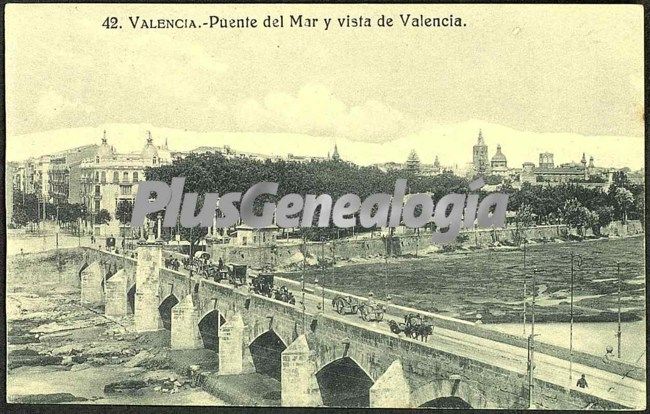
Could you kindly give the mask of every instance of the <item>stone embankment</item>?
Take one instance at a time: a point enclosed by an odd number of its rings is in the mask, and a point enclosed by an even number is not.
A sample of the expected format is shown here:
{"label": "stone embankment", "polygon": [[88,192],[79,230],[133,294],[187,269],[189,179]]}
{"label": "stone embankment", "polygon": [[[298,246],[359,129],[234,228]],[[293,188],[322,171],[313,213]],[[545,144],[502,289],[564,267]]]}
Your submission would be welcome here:
{"label": "stone embankment", "polygon": [[[395,236],[390,242],[378,235],[370,237],[341,239],[322,243],[310,242],[303,245],[299,243],[281,243],[271,246],[239,246],[228,244],[212,244],[207,247],[214,258],[221,257],[226,263],[240,263],[258,267],[262,263],[267,263],[277,267],[284,267],[300,264],[303,259],[303,249],[306,253],[308,264],[315,264],[317,257],[330,262],[360,258],[381,258],[388,252],[393,256],[401,256],[420,253],[432,253],[443,249],[439,246],[432,246],[430,242],[430,232],[413,233],[409,230]],[[554,240],[567,240],[577,237],[576,230],[563,225],[548,225],[522,229],[519,236],[517,230],[512,226],[505,229],[491,229],[461,230],[456,248],[464,248],[477,249],[496,246],[513,246],[518,237],[535,242],[542,242]],[[629,221],[625,224],[613,222],[601,230],[601,236],[622,237],[643,234],[644,228],[640,221]],[[595,237],[590,229],[586,231],[585,237]]]}

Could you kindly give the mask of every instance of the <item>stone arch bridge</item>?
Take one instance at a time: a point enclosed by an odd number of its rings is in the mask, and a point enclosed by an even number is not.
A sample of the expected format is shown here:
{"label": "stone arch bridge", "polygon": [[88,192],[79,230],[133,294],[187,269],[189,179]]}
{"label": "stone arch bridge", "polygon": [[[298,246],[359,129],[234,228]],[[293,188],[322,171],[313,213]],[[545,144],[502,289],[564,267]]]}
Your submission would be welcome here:
{"label": "stone arch bridge", "polygon": [[[136,331],[171,329],[171,349],[211,348],[219,353],[219,375],[233,375],[254,370],[281,381],[282,406],[331,406],[500,408],[519,409],[528,407],[528,385],[524,369],[513,370],[489,363],[466,352],[444,349],[431,340],[427,343],[401,337],[354,318],[320,312],[303,312],[300,307],[252,294],[248,290],[189,276],[163,267],[163,254],[160,244],[141,244],[137,250],[137,260],[104,251],[85,249],[85,263],[80,273],[82,303],[93,305],[105,304],[106,315],[121,316],[133,312]],[[534,406],[542,408],[614,408],[631,407],[619,401],[567,388],[550,381],[536,379]]]}

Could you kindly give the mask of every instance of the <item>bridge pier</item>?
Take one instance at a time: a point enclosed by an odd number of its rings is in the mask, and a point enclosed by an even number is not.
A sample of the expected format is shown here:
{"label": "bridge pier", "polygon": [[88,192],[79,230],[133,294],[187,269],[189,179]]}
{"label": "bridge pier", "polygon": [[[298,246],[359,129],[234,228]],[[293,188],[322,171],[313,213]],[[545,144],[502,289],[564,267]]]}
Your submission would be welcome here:
{"label": "bridge pier", "polygon": [[150,243],[138,245],[137,251],[138,259],[136,267],[136,280],[135,309],[135,328],[137,332],[151,331],[161,329],[162,323],[158,309],[160,302],[159,285],[160,275],[160,271],[162,267],[162,249],[160,244]]}
{"label": "bridge pier", "polygon": [[311,357],[311,353],[305,335],[301,335],[282,352],[281,373],[281,405],[285,407],[297,406],[306,407],[322,406],[322,401],[319,386],[316,377],[317,366],[315,362]]}
{"label": "bridge pier", "polygon": [[104,294],[102,291],[103,270],[98,261],[94,261],[81,272],[81,303],[85,305],[89,305],[93,306],[102,304],[104,300]]}
{"label": "bridge pier", "polygon": [[192,294],[188,294],[177,304],[172,308],[171,339],[171,349],[198,349],[203,348],[198,325],[198,312],[194,306],[192,298]]}
{"label": "bridge pier", "polygon": [[402,365],[400,360],[395,360],[384,373],[376,381],[369,390],[370,404],[370,408],[410,408],[410,387],[403,371]]}
{"label": "bridge pier", "polygon": [[219,350],[218,354],[219,360],[219,368],[218,372],[220,375],[241,374],[243,371],[243,339],[244,323],[241,313],[238,312],[223,325],[219,328]]}
{"label": "bridge pier", "polygon": [[127,277],[125,269],[121,269],[106,281],[105,292],[105,315],[110,316],[126,316],[128,313],[127,290]]}

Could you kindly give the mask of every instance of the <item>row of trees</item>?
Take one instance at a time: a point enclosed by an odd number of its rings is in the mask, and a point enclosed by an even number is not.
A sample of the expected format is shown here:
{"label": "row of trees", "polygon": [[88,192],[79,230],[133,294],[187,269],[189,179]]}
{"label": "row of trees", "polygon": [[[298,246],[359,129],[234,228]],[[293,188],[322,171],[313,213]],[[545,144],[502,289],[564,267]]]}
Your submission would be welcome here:
{"label": "row of trees", "polygon": [[58,204],[40,201],[36,195],[32,193],[24,193],[19,190],[15,190],[13,198],[13,207],[12,222],[15,227],[23,227],[28,225],[40,223],[43,219],[55,221],[64,228],[78,227],[79,220],[90,223],[92,220],[96,224],[107,224],[111,219],[110,213],[104,209],[100,210],[97,214],[91,215],[83,204],[63,202]]}
{"label": "row of trees", "polygon": [[[468,193],[469,180],[447,172],[433,176],[421,176],[413,168],[386,172],[372,166],[360,166],[336,160],[306,162],[259,160],[245,158],[227,158],[220,154],[194,154],[170,164],[147,169],[145,173],[148,180],[157,180],[170,183],[173,177],[186,177],[184,192],[209,193],[245,192],[253,185],[262,181],[279,182],[278,198],[289,193],[308,194],[329,194],[335,199],[347,193],[354,193],[363,199],[374,193],[382,192],[392,194],[397,179],[408,179],[408,193],[430,193],[434,201],[449,193]],[[615,175],[608,192],[571,183],[555,186],[533,186],[526,183],[518,191],[506,183],[502,190],[510,193],[509,210],[517,213],[515,221],[518,228],[534,224],[565,224],[583,230],[591,227],[596,232],[613,220],[644,219],[644,187],[630,182],[622,171]],[[14,223],[20,226],[30,222],[38,222],[43,213],[34,194],[23,194],[18,191],[14,195]],[[79,219],[100,224],[109,222],[111,218],[106,209],[91,217],[82,204],[58,204],[58,218],[61,223],[72,223]],[[320,228],[313,227],[302,232],[309,240],[349,235],[352,229]],[[119,202],[114,217],[123,224],[131,222],[132,206],[130,202]],[[186,229],[178,226],[181,236],[194,244],[207,233],[206,229]],[[56,218],[56,205],[46,203],[46,217]],[[266,201],[271,201],[270,197],[258,200],[258,208]],[[198,200],[197,208],[201,208],[202,200]],[[359,227],[356,231],[369,231]],[[478,192],[482,198],[486,192]],[[156,213],[149,216],[155,220]]]}
{"label": "row of trees", "polygon": [[[330,194],[334,200],[347,193],[354,193],[363,199],[372,194],[380,192],[393,193],[396,180],[400,178],[408,179],[409,193],[431,192],[435,200],[451,192],[467,192],[468,181],[451,173],[444,173],[433,177],[421,176],[412,171],[396,171],[384,172],[374,166],[360,166],[336,160],[317,161],[305,163],[286,161],[257,160],[245,158],[226,158],[220,154],[191,155],[172,164],[147,169],[145,173],[147,180],[157,180],[171,183],[172,177],[186,177],[184,191],[202,194],[212,192],[223,194],[230,192],[245,192],[253,185],[262,181],[279,182],[278,198],[290,193],[307,194]],[[316,240],[348,235],[352,229],[320,228],[313,227],[302,232],[309,240]],[[190,235],[188,229],[180,228],[181,235],[187,239]],[[194,229],[193,238],[202,237],[202,229]],[[258,208],[266,201],[270,201],[270,198],[259,198]],[[356,231],[369,231],[359,227]],[[316,213],[315,222],[319,219]],[[198,207],[203,203],[199,200]]]}
{"label": "row of trees", "polygon": [[[318,161],[306,163],[287,161],[263,161],[245,158],[227,158],[219,154],[191,155],[172,164],[148,169],[145,178],[170,183],[173,177],[186,177],[184,192],[217,192],[224,194],[230,192],[244,192],[253,185],[262,181],[279,182],[278,198],[289,193],[308,194],[329,194],[335,199],[347,193],[355,193],[363,199],[372,194],[380,192],[392,194],[396,180],[400,178],[408,179],[408,193],[430,193],[435,201],[449,193],[467,193],[469,180],[447,172],[433,176],[422,176],[413,168],[385,172],[373,166],[360,166],[336,160]],[[510,193],[509,210],[516,212],[518,226],[524,226],[535,224],[565,224],[580,229],[593,228],[596,232],[613,220],[644,219],[644,186],[631,183],[622,171],[615,175],[608,192],[571,183],[555,186],[535,186],[525,183],[519,191],[505,184],[502,190]],[[338,234],[345,235],[352,231],[329,228],[324,229],[312,227],[302,232],[311,240],[334,237]],[[202,229],[194,229],[193,239],[203,237]],[[125,206],[124,222],[130,220],[130,211]],[[180,228],[181,234],[188,239],[189,230]],[[270,199],[259,199],[259,206]],[[358,231],[368,231],[359,227]]]}
{"label": "row of trees", "polygon": [[644,186],[630,182],[624,172],[618,172],[614,175],[612,184],[606,192],[598,188],[589,188],[578,184],[570,183],[557,186],[535,186],[525,183],[519,191],[507,186],[504,191],[510,192],[509,209],[517,212],[518,220],[541,224],[566,224],[583,232],[587,229],[592,229],[595,234],[599,234],[602,227],[606,226],[614,220],[619,220],[625,223],[629,219],[645,221],[644,195]]}

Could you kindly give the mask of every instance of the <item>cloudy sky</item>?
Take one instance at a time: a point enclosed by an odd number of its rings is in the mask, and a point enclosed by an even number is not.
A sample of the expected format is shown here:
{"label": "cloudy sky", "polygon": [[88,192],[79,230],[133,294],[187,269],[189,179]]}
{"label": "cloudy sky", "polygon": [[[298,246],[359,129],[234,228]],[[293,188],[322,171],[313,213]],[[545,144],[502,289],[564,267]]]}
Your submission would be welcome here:
{"label": "cloudy sky", "polygon": [[[477,120],[531,133],[567,133],[588,136],[634,136],[643,151],[643,6],[571,6],[349,5],[307,6],[231,5],[174,6],[57,4],[53,5],[9,5],[6,9],[6,64],[7,130],[9,137],[65,128],[94,127],[110,123],[143,124],[202,132],[214,131],[306,134],[315,137],[335,137],[356,142],[385,143],[441,125]],[[383,13],[397,20],[394,28],[303,28],[265,29],[129,30],[128,15],[144,18],[193,18],[202,23],[212,14],[223,18],[256,17],[261,21],[267,14],[320,17],[368,16],[375,20]],[[433,17],[462,16],[465,28],[403,28],[399,22],[399,13]],[[124,29],[108,30],[100,25],[107,16],[117,16]]]}

